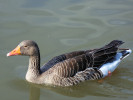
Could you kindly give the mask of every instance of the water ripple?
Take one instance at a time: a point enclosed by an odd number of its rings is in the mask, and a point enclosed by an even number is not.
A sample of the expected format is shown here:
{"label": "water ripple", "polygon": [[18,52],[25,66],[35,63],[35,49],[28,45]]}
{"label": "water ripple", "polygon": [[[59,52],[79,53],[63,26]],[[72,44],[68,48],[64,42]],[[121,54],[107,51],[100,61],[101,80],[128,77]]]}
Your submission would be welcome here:
{"label": "water ripple", "polygon": [[92,9],[91,12],[92,15],[99,16],[112,15],[122,13],[126,11],[127,10],[117,9]]}
{"label": "water ripple", "polygon": [[109,24],[114,25],[128,25],[133,24],[133,22],[128,20],[115,19],[112,19],[108,21]]}
{"label": "water ripple", "polygon": [[71,46],[75,45],[79,45],[87,43],[87,40],[78,38],[75,38],[71,39],[62,39],[60,40],[62,44],[63,43],[65,45]]}

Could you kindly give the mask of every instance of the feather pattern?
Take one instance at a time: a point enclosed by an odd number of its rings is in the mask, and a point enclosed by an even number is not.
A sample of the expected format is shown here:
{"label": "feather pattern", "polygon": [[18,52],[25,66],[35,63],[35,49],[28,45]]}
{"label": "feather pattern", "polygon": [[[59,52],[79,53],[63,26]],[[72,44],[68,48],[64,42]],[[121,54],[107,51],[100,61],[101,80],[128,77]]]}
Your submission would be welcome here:
{"label": "feather pattern", "polygon": [[[53,75],[52,82],[57,85],[66,86],[72,85],[76,84],[85,80],[90,80],[99,79],[103,77],[102,73],[99,69],[101,66],[102,65],[114,58],[114,57],[116,54],[119,46],[124,42],[121,41],[115,40],[113,41],[107,45],[104,46],[104,47],[97,49],[90,50],[84,51],[77,51],[61,55],[56,57],[51,60],[45,65],[42,67],[46,67],[50,69],[47,71],[53,70],[53,73],[50,73]],[[51,62],[55,62],[53,65],[53,63],[50,65]],[[50,66],[47,66],[48,65]]]}

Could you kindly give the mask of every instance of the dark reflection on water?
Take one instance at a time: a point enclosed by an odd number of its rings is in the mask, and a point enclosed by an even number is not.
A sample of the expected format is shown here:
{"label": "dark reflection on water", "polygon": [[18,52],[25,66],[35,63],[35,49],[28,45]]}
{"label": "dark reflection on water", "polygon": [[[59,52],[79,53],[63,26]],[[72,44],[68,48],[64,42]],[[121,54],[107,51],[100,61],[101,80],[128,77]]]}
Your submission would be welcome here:
{"label": "dark reflection on water", "polygon": [[30,92],[29,99],[30,100],[40,100],[40,89],[32,86],[30,88],[29,94]]}

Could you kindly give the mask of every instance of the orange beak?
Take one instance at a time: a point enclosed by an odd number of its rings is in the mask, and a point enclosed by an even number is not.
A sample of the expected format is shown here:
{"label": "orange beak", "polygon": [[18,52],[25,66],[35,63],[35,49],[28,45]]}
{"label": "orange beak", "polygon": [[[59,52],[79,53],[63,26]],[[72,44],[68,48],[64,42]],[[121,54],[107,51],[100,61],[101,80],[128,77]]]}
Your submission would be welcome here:
{"label": "orange beak", "polygon": [[7,54],[7,56],[12,56],[17,55],[21,55],[20,48],[20,46],[17,46],[16,48]]}

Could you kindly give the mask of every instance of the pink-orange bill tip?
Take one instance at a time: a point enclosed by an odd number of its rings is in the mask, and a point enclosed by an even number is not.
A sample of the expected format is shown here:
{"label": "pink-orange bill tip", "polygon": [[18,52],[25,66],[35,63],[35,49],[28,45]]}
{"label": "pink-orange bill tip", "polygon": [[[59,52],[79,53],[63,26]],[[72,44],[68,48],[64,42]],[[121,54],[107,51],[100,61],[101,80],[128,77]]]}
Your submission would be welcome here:
{"label": "pink-orange bill tip", "polygon": [[11,56],[20,55],[21,55],[20,48],[20,46],[17,46],[15,49],[8,53],[7,52],[7,57]]}

